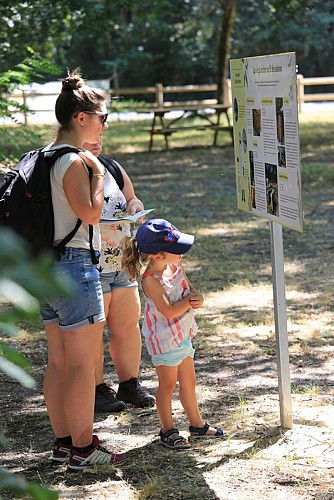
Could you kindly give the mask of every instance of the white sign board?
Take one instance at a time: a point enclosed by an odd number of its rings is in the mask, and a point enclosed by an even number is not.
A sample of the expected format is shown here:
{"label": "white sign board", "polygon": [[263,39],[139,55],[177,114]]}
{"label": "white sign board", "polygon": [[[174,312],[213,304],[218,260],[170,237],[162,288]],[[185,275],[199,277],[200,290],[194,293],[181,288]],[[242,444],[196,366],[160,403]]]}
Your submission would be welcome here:
{"label": "white sign board", "polygon": [[239,208],[296,230],[303,232],[303,220],[301,194],[299,135],[297,99],[297,82],[295,53],[280,54],[231,60],[230,65],[232,92],[233,126],[238,204]]}

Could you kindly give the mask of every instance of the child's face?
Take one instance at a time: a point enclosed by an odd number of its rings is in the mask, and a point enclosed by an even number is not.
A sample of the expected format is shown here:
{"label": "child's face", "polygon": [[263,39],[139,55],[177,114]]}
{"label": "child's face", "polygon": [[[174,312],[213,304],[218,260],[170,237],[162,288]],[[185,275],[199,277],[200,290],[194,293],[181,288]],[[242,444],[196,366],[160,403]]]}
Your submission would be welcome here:
{"label": "child's face", "polygon": [[164,253],[165,257],[165,258],[168,264],[171,264],[177,266],[180,262],[183,256],[182,254],[180,255],[170,253],[166,252]]}

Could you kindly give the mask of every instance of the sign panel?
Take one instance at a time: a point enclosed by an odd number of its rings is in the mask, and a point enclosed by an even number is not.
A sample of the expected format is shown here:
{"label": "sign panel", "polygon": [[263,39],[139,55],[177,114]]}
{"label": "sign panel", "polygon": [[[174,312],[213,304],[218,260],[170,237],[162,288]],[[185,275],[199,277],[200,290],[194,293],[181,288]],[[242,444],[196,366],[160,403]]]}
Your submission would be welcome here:
{"label": "sign panel", "polygon": [[302,232],[303,226],[301,191],[299,136],[297,97],[297,82],[295,53],[280,54],[231,60],[230,65],[232,92],[233,126],[238,208]]}

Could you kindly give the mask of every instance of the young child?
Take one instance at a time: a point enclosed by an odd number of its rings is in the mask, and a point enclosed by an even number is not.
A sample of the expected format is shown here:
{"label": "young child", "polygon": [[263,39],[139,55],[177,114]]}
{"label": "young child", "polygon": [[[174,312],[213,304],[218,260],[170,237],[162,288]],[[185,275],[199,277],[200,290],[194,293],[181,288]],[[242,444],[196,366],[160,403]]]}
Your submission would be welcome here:
{"label": "young child", "polygon": [[223,429],[211,427],[209,423],[203,421],[199,411],[196,395],[196,381],[194,365],[194,350],[191,339],[198,333],[193,310],[202,306],[204,298],[190,283],[181,266],[182,255],[190,249],[194,242],[194,236],[182,233],[165,219],[150,219],[140,226],[135,237],[123,239],[123,266],[128,269],[131,279],[139,279],[142,267],[146,268],[140,281],[145,298],[144,320],[141,332],[145,338],[147,348],[158,375],[159,385],[156,395],[156,403],[161,424],[160,439],[162,445],[172,449],[185,449],[190,447],[188,441],[182,436],[174,425],[172,415],[172,396],[178,380],[179,382],[179,394],[181,403],[189,420],[190,439],[199,438],[223,437]]}

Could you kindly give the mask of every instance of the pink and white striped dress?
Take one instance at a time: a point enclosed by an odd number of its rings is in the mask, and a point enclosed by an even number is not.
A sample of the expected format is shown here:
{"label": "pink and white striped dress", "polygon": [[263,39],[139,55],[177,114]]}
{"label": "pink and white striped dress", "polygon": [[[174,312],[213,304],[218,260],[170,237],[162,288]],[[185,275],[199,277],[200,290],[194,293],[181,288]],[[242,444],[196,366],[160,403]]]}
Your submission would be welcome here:
{"label": "pink and white striped dress", "polygon": [[[189,336],[192,338],[197,334],[198,328],[195,319],[193,309],[189,309],[182,315],[172,319],[168,319],[158,311],[152,299],[144,296],[145,300],[144,317],[142,331],[149,354],[154,355],[165,353],[174,349],[184,340]],[[144,273],[143,278],[146,276],[152,276],[159,280],[160,284],[164,289],[171,303],[175,303],[190,294],[189,284],[184,275],[181,264],[179,265],[173,275],[169,277],[165,277],[152,273]]]}

